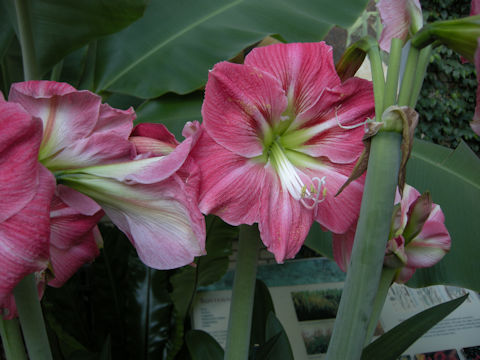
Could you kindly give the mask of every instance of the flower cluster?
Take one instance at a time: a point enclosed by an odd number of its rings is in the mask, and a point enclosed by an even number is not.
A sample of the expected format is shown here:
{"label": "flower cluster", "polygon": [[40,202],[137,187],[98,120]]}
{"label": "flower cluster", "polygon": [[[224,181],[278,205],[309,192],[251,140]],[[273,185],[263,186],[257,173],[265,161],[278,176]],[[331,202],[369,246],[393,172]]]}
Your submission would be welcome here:
{"label": "flower cluster", "polygon": [[[54,286],[60,286],[83,264],[97,257],[101,237],[96,225],[105,213],[128,236],[144,263],[158,269],[170,269],[190,263],[195,257],[205,253],[205,223],[197,204],[199,172],[188,156],[199,137],[199,123],[188,123],[185,128],[186,141],[178,143],[168,131],[160,125],[153,138],[142,136],[141,129],[132,129],[135,115],[132,109],[124,111],[102,104],[99,96],[87,91],[78,91],[68,84],[44,81],[32,81],[12,85],[8,100],[0,100],[0,167],[0,243],[0,308],[10,308],[10,317],[14,314],[11,297],[12,290],[25,275],[50,269],[51,275],[45,280]],[[165,143],[164,147],[155,150],[150,143]]]}

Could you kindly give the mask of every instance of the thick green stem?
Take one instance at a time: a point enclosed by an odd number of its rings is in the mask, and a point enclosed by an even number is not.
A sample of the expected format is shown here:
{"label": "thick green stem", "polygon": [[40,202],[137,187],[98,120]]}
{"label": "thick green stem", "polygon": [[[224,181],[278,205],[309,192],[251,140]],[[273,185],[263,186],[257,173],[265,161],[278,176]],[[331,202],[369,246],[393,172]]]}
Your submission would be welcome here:
{"label": "thick green stem", "polygon": [[234,282],[233,287],[228,330],[225,354],[225,360],[248,360],[250,341],[250,334],[251,328],[257,265],[257,258],[260,241],[259,232],[257,226],[241,225],[240,229],[239,242]]}
{"label": "thick green stem", "polygon": [[327,355],[327,359],[331,360],[346,359],[350,360],[359,359],[364,345],[369,321],[371,316],[382,270],[384,254],[389,232],[401,155],[400,150],[401,134],[394,132],[380,132],[372,138],[369,162],[361,208],[350,263],[335,325]]}
{"label": "thick green stem", "polygon": [[25,81],[38,79],[38,72],[36,60],[34,43],[29,8],[29,0],[15,0],[15,6],[18,28],[18,34],[21,47],[23,64],[24,74],[24,79]]}
{"label": "thick green stem", "polygon": [[387,75],[385,87],[385,91],[383,103],[383,109],[385,109],[392,105],[396,102],[398,87],[398,80],[400,68],[400,64],[403,41],[397,38],[393,38],[391,42],[388,71]]}
{"label": "thick green stem", "polygon": [[368,50],[368,56],[370,61],[372,78],[373,82],[375,102],[375,114],[377,119],[381,119],[383,111],[384,94],[385,80],[383,70],[382,61],[380,55],[378,44],[376,42],[370,46]]}
{"label": "thick green stem", "polygon": [[410,107],[415,108],[423,83],[423,82],[428,65],[429,65],[432,48],[432,45],[429,45],[421,50],[419,56],[415,74],[413,88],[411,92],[412,93],[409,104]]}
{"label": "thick green stem", "polygon": [[28,353],[31,360],[51,360],[52,356],[44,323],[43,315],[38,297],[37,285],[33,274],[30,274],[20,281],[14,290],[15,299]]}
{"label": "thick green stem", "polygon": [[402,81],[399,95],[398,100],[398,105],[401,106],[409,105],[412,94],[413,84],[414,84],[417,65],[419,55],[419,51],[415,46],[410,46],[404,75]]}
{"label": "thick green stem", "polygon": [[7,360],[26,360],[27,358],[18,321],[18,319],[4,320],[0,315],[0,333],[2,341],[3,347]]}
{"label": "thick green stem", "polygon": [[381,312],[383,308],[388,291],[396,273],[397,269],[389,268],[384,267],[382,271],[379,287],[375,299],[372,314],[370,318],[366,336],[365,347],[369,344],[374,334]]}

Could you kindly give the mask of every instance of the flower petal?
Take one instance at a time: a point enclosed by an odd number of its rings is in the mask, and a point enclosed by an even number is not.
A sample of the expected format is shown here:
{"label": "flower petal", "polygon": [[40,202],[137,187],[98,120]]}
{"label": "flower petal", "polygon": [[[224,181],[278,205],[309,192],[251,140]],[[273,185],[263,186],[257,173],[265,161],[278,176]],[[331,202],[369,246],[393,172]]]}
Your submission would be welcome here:
{"label": "flower petal", "polygon": [[287,99],[278,81],[268,74],[253,67],[225,62],[217,64],[209,74],[205,92],[205,100],[202,107],[203,124],[209,133],[216,142],[235,153],[249,158],[261,155],[263,150],[261,139],[269,135],[270,128],[273,123],[280,121],[280,117],[287,105]]}
{"label": "flower petal", "polygon": [[104,165],[94,166],[72,171],[74,173],[80,173],[93,175],[101,177],[110,178],[123,182],[135,184],[136,183],[148,184],[165,180],[181,168],[189,155],[191,150],[195,145],[200,135],[200,126],[197,121],[192,123],[187,123],[185,127],[189,129],[189,136],[170,153],[165,156],[158,156],[147,158],[139,158],[135,160]]}
{"label": "flower petal", "polygon": [[268,164],[267,166],[265,183],[261,196],[261,207],[259,225],[259,229],[263,243],[267,246],[268,250],[274,254],[277,262],[281,263],[286,259],[293,258],[298,252],[303,244],[306,237],[313,222],[313,212],[302,205],[300,201],[294,199],[286,190],[282,189],[282,185],[275,172]]}
{"label": "flower petal", "polygon": [[[348,163],[356,161],[363,149],[362,139],[365,132],[362,124],[369,118],[374,118],[374,103],[372,87],[369,81],[355,78],[351,78],[341,85],[333,89],[325,90],[317,103],[312,105],[308,110],[299,115],[289,131],[295,137],[300,133],[306,140],[297,150],[314,157],[324,156],[328,157],[330,161],[338,163]],[[357,128],[348,128],[357,125]]]}
{"label": "flower petal", "polygon": [[317,43],[307,43],[275,44],[265,47],[255,48],[249,53],[245,59],[245,64],[251,66],[258,68],[264,72],[269,73],[279,81],[283,90],[293,102],[294,110],[296,114],[303,112],[315,103],[322,93],[325,88],[335,87],[341,83],[335,69],[332,56],[333,52],[331,47],[322,42]]}
{"label": "flower petal", "polygon": [[450,236],[445,226],[442,222],[434,221],[427,221],[424,225],[420,234],[407,245],[405,249],[408,261],[407,264],[409,267],[420,268],[433,266],[435,264],[450,250],[451,242]]}
{"label": "flower petal", "polygon": [[33,118],[27,113],[17,104],[0,101],[0,200],[0,222],[4,221],[21,210],[30,202],[37,192],[37,188],[39,184],[38,173],[39,164],[37,159],[42,133],[42,123],[37,119]]}
{"label": "flower petal", "polygon": [[194,257],[205,254],[205,228],[204,219],[193,200],[185,193],[185,186],[179,176],[173,175],[164,181],[151,184],[137,184],[129,185],[107,178],[81,176],[74,176],[70,179],[63,179],[68,185],[84,193],[99,203],[110,218],[129,238],[137,250],[139,256],[145,264],[157,269],[169,269],[179,267],[192,262]]}
{"label": "flower petal", "polygon": [[49,243],[50,223],[49,218],[51,197],[52,198],[55,186],[55,181],[51,173],[43,167],[39,165],[38,187],[32,200],[19,212],[2,222],[0,222],[0,304],[2,304],[22,278],[31,273],[45,269],[47,265],[49,254]]}
{"label": "flower petal", "polygon": [[340,268],[345,272],[347,271],[350,262],[351,254],[353,248],[354,240],[356,229],[356,222],[348,229],[348,231],[342,234],[332,233],[332,244],[334,259]]}
{"label": "flower petal", "polygon": [[52,199],[50,217],[51,230],[50,237],[50,259],[55,277],[49,281],[49,285],[56,287],[63,285],[82,265],[93,260],[99,253],[98,247],[94,235],[94,229],[99,220],[103,217],[104,213],[101,209],[91,216],[83,215],[76,210],[65,203],[57,195]]}
{"label": "flower petal", "polygon": [[202,179],[199,198],[199,206],[201,211],[206,214],[215,214],[231,225],[252,224],[259,221],[259,211],[260,197],[265,175],[265,171],[263,165],[233,153],[219,145],[207,134],[204,130],[197,144],[192,153],[192,157],[200,168],[202,173]]}

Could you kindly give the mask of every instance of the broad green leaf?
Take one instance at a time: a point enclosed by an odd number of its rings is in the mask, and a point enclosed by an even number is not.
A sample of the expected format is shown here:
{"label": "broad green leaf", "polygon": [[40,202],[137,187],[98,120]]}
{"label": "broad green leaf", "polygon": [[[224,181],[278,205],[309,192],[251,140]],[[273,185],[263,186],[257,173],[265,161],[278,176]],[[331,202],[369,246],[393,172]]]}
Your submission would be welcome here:
{"label": "broad green leaf", "polygon": [[166,94],[157,99],[147,101],[136,110],[137,118],[135,123],[141,123],[145,122],[152,123],[163,123],[175,136],[179,140],[183,138],[181,134],[185,123],[189,121],[201,120],[201,109],[204,95],[203,92],[198,91],[187,95]]}
{"label": "broad green leaf", "polygon": [[440,321],[452,312],[466,300],[468,294],[461,297],[432,307],[418,314],[411,317],[398,325],[383,335],[365,348],[362,354],[361,360],[376,360],[381,358],[383,360],[395,360],[412,344],[419,338]]}
{"label": "broad green leaf", "polygon": [[171,298],[175,307],[175,311],[174,315],[176,320],[169,343],[168,359],[172,359],[180,349],[183,344],[184,327],[183,323],[192,304],[194,296],[198,286],[205,286],[217,281],[224,275],[228,268],[229,258],[231,254],[232,240],[238,236],[238,228],[228,225],[219,218],[212,215],[206,218],[207,235],[206,244],[207,255],[197,258],[196,267],[186,266],[178,270],[176,274],[171,277],[170,282],[172,286]]}
{"label": "broad green leaf", "polygon": [[[92,40],[118,31],[124,28],[142,16],[146,5],[147,0],[84,0],[80,1],[74,0],[34,0],[28,2],[30,6],[32,23],[32,28],[38,65],[42,74],[49,70],[67,54],[85,45]],[[10,20],[15,23],[15,17],[10,16]]]}
{"label": "broad green leaf", "polygon": [[8,19],[9,15],[7,11],[4,7],[3,2],[0,2],[0,62],[1,62],[14,36],[14,31]]}
{"label": "broad green leaf", "polygon": [[416,139],[407,168],[407,183],[415,187],[421,192],[430,191],[433,202],[439,204],[444,212],[446,225],[452,240],[451,250],[441,261],[431,268],[419,269],[408,283],[409,286],[419,287],[437,284],[446,284],[464,287],[480,291],[480,279],[477,275],[480,271],[480,263],[477,258],[480,253],[480,222],[478,217],[480,213],[480,159],[462,142],[455,150],[447,149],[443,147],[422,141]]}
{"label": "broad green leaf", "polygon": [[185,340],[192,360],[223,360],[224,356],[224,352],[220,345],[216,341],[212,336],[205,332],[200,330],[190,330],[186,335]]}
{"label": "broad green leaf", "polygon": [[265,344],[266,340],[266,330],[268,317],[271,312],[275,313],[272,300],[269,291],[267,287],[261,280],[257,279],[256,281],[254,299],[251,330],[250,346],[253,347],[257,344],[261,345]]}
{"label": "broad green leaf", "polygon": [[265,334],[267,341],[263,346],[259,348],[255,355],[255,360],[275,360],[279,359],[286,360],[293,360],[294,358],[292,350],[286,333],[282,325],[273,312],[269,312],[265,329]]}
{"label": "broad green leaf", "polygon": [[200,88],[206,81],[208,70],[217,62],[234,57],[239,51],[271,34],[278,34],[287,41],[320,41],[332,25],[336,24],[347,27],[353,23],[364,9],[368,0],[337,0],[333,2],[329,0],[299,0],[294,2],[287,0],[180,0],[168,2],[157,0],[152,0],[145,11],[144,17],[125,30],[99,41],[96,84],[96,92],[108,91],[124,93],[143,98],[155,98],[167,92],[184,94]]}

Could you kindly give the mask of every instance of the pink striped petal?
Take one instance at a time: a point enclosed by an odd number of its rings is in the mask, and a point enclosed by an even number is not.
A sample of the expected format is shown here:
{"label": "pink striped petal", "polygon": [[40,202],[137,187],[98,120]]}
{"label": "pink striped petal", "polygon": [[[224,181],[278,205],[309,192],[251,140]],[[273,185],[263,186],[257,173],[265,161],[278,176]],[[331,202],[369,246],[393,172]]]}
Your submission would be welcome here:
{"label": "pink striped petal", "polygon": [[448,231],[443,223],[436,221],[427,221],[424,225],[420,234],[407,245],[405,249],[408,261],[407,264],[409,267],[420,268],[433,266],[435,264],[450,250],[451,242]]}
{"label": "pink striped petal", "polygon": [[258,68],[262,71],[270,74],[280,82],[283,90],[293,102],[294,110],[294,114],[298,114],[313,106],[322,93],[326,88],[332,88],[340,84],[340,80],[335,69],[332,56],[333,52],[331,47],[322,42],[316,43],[306,43],[276,44],[265,47],[255,48],[248,54],[244,64]]}
{"label": "pink striped petal", "polygon": [[70,208],[75,209],[76,212],[87,216],[93,216],[99,212],[101,208],[95,201],[79,192],[69,187],[59,184],[56,189],[56,192],[61,201],[68,205]]}
{"label": "pink striped petal", "polygon": [[339,189],[345,182],[350,175],[353,164],[340,166],[335,164],[328,164],[318,169],[305,171],[311,178],[316,177],[321,178],[325,175],[326,189],[325,199],[319,204],[315,220],[326,229],[339,234],[347,232],[352,225],[358,218],[363,190],[364,176],[353,182],[339,195],[335,197],[335,195]]}
{"label": "pink striped petal", "polygon": [[197,206],[186,193],[184,184],[180,177],[174,175],[164,181],[146,185],[142,184],[128,185],[114,180],[97,178],[73,178],[65,182],[74,188],[81,187],[83,192],[99,203],[115,225],[127,235],[137,250],[139,257],[146,265],[158,269],[170,269],[180,267],[192,262],[195,256],[205,255],[205,228],[204,219]]}
{"label": "pink striped petal", "polygon": [[130,159],[135,155],[134,148],[128,141],[128,137],[132,128],[135,115],[132,108],[125,111],[114,109],[105,104],[101,104],[101,97],[88,91],[77,91],[67,84],[48,81],[31,81],[12,85],[9,97],[10,101],[19,103],[32,115],[43,120],[43,138],[40,149],[39,160],[51,170],[85,167],[105,162],[116,162]]}
{"label": "pink striped petal", "polygon": [[96,166],[80,169],[80,172],[101,177],[110,178],[123,182],[131,184],[139,183],[144,184],[148,184],[165,180],[181,168],[198,140],[200,133],[200,126],[198,122],[186,123],[189,130],[188,137],[166,156],[157,156],[145,158],[141,158],[143,154],[140,154],[138,159],[136,160]]}
{"label": "pink striped petal", "polygon": [[51,198],[52,198],[55,186],[55,180],[50,172],[43,167],[39,166],[38,186],[34,196],[28,204],[19,212],[0,223],[0,303],[3,303],[21,279],[31,273],[44,270],[47,266],[49,255],[49,243],[50,225],[49,218]]}
{"label": "pink striped petal", "polygon": [[27,113],[17,104],[0,101],[0,108],[0,217],[0,222],[4,221],[20,211],[31,201],[36,194],[39,185],[38,170],[38,152],[41,140],[42,132],[42,123],[37,119],[33,118]]}
{"label": "pink striped petal", "polygon": [[50,217],[51,230],[50,237],[50,262],[53,268],[54,278],[49,281],[49,285],[59,287],[65,283],[83,264],[93,261],[99,253],[93,230],[98,222],[104,215],[103,211],[99,210],[92,216],[83,215],[76,210],[65,203],[57,196],[52,199]]}
{"label": "pink striped petal", "polygon": [[346,233],[340,234],[332,233],[332,243],[334,259],[340,268],[345,272],[347,271],[350,262],[351,254],[353,248],[354,240],[356,229],[356,223],[354,223]]}
{"label": "pink striped petal", "polygon": [[192,157],[201,170],[202,178],[199,200],[199,206],[201,211],[206,214],[215,214],[231,225],[252,224],[259,221],[260,197],[265,175],[263,165],[235,154],[219,145],[204,131],[195,148],[192,152]]}
{"label": "pink striped petal", "polygon": [[274,123],[280,121],[280,117],[287,105],[287,99],[278,81],[268,74],[253,67],[225,62],[217,64],[210,73],[206,87],[205,98],[202,109],[203,124],[209,133],[216,142],[235,153],[249,158],[261,155],[263,150],[261,141],[270,131],[270,126]]}
{"label": "pink striped petal", "polygon": [[288,192],[282,188],[281,183],[274,170],[267,164],[266,173],[265,185],[261,194],[257,193],[257,196],[261,196],[261,203],[260,220],[258,221],[261,238],[263,242],[267,247],[269,251],[273,253],[277,262],[282,264],[285,259],[293,258],[300,249],[306,237],[313,222],[313,215],[312,211],[305,208],[299,201],[292,198]]}
{"label": "pink striped petal", "polygon": [[468,15],[472,16],[480,14],[480,0],[473,0],[471,1],[471,5],[470,14]]}
{"label": "pink striped petal", "polygon": [[[299,115],[293,125],[301,127],[292,131],[303,133],[309,138],[298,150],[314,157],[326,156],[330,161],[338,163],[350,163],[356,161],[363,149],[362,139],[364,134],[364,127],[362,123],[369,118],[374,118],[373,95],[371,83],[365,80],[353,78],[334,89],[325,91],[317,103],[312,106],[309,110]],[[357,126],[356,128],[347,128]]]}
{"label": "pink striped petal", "polygon": [[399,269],[394,281],[398,283],[406,283],[414,274],[416,270],[416,268],[409,267],[407,266],[402,267],[404,268]]}

